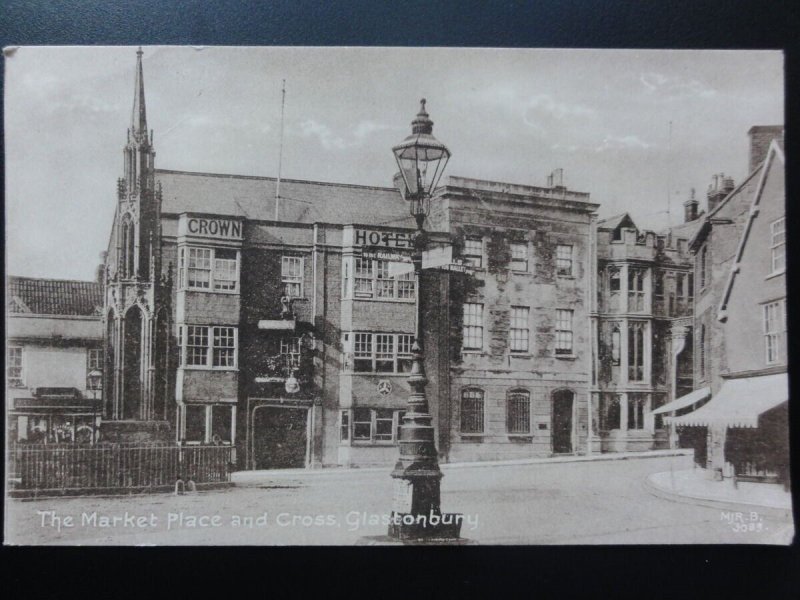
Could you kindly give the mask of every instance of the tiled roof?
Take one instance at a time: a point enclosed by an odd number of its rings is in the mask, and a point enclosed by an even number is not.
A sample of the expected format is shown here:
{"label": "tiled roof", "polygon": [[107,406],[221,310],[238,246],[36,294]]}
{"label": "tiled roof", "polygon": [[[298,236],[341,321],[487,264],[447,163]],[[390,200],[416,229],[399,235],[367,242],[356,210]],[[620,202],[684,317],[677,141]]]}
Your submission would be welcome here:
{"label": "tiled roof", "polygon": [[617,229],[620,225],[624,224],[628,227],[636,228],[636,226],[629,214],[627,212],[612,216],[597,222],[598,227],[605,229],[613,230]]}
{"label": "tiled roof", "polygon": [[[283,179],[280,188],[279,220],[298,223],[367,224],[400,227],[414,227],[414,222],[409,214],[407,205],[397,189]],[[275,220],[275,206],[276,178],[156,170],[156,177],[162,186],[162,213],[175,213],[192,212],[246,217],[255,220]]]}
{"label": "tiled roof", "polygon": [[22,313],[52,315],[65,315],[92,316],[99,313],[103,305],[103,290],[100,284],[90,281],[56,280],[9,276],[8,281],[7,308],[10,313]]}

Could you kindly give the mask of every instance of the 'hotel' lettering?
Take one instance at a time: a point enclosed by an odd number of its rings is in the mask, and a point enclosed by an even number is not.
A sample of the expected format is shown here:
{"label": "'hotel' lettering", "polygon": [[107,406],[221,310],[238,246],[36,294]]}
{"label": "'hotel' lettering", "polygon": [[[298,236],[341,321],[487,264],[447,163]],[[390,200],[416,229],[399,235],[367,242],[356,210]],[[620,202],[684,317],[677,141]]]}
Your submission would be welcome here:
{"label": "'hotel' lettering", "polygon": [[190,218],[187,224],[188,233],[196,235],[231,238],[241,238],[242,232],[242,222],[219,219]]}

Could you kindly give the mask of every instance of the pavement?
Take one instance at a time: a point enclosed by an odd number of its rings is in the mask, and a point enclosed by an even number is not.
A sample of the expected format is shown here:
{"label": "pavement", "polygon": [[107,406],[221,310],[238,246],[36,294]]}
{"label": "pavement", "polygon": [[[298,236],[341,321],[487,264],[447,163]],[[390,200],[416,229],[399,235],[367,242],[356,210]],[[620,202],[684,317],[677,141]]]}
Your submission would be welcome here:
{"label": "pavement", "polygon": [[[443,466],[442,511],[463,514],[462,537],[481,545],[528,544],[550,545],[603,544],[790,544],[794,536],[793,523],[756,508],[740,515],[727,509],[677,501],[654,494],[647,477],[655,473],[687,471],[692,468],[692,456],[673,454],[647,457],[556,461],[503,465]],[[14,545],[356,545],[386,534],[393,491],[389,468],[280,472],[235,487],[180,496],[159,494],[106,497],[61,498],[6,501],[5,541]]]}
{"label": "pavement", "polygon": [[792,500],[791,493],[778,484],[743,482],[734,485],[733,480],[715,481],[709,478],[705,470],[698,468],[654,473],[646,478],[646,486],[655,494],[668,499],[735,511],[757,510],[761,513],[788,521],[792,521]]}
{"label": "pavement", "polygon": [[[673,449],[636,452],[598,453],[587,455],[570,454],[540,458],[530,458],[496,461],[441,463],[440,468],[444,473],[457,469],[468,469],[493,468],[509,466],[549,464],[647,459],[648,458],[673,456],[678,457],[686,457],[693,456],[693,449]],[[237,486],[244,487],[263,484],[271,481],[301,477],[332,476],[336,477],[350,474],[387,472],[387,467],[353,467],[351,468],[289,469],[279,469],[240,471],[232,473],[231,481]]]}

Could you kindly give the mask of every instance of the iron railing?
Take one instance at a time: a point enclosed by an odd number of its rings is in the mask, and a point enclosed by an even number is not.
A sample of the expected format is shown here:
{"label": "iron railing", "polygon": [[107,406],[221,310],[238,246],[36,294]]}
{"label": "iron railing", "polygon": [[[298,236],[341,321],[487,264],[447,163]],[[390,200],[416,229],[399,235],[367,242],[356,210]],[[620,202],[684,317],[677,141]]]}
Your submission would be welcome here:
{"label": "iron railing", "polygon": [[9,488],[13,491],[44,493],[70,493],[137,492],[172,488],[178,479],[191,480],[198,484],[229,483],[234,448],[230,446],[183,446],[160,444],[132,444],[102,443],[95,445],[65,444],[15,444],[10,447],[8,468]]}

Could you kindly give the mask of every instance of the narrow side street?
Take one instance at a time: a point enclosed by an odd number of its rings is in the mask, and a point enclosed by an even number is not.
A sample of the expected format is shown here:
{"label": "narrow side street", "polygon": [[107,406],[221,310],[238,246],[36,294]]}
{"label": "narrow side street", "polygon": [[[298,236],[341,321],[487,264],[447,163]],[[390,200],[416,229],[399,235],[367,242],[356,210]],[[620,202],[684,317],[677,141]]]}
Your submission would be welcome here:
{"label": "narrow side street", "polygon": [[[388,470],[277,475],[273,478],[241,487],[184,496],[165,495],[8,501],[6,541],[14,544],[145,545],[311,545],[356,544],[362,536],[385,535],[386,525],[381,522],[390,509],[392,488]],[[753,511],[739,512],[672,501],[652,494],[644,484],[649,474],[687,469],[686,456],[585,463],[519,465],[447,469],[442,485],[443,511],[464,514],[462,535],[481,544],[682,544],[703,543],[788,544],[795,532],[791,522]],[[66,526],[68,516],[72,518],[72,527]]]}

